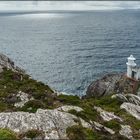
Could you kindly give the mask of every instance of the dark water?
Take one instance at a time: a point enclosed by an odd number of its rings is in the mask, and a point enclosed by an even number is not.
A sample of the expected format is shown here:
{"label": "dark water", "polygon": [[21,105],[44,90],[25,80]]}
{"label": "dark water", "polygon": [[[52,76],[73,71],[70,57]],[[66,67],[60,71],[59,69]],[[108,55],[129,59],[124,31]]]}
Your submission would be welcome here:
{"label": "dark water", "polygon": [[84,94],[87,87],[92,81],[98,78],[105,73],[114,72],[126,71],[126,58],[132,53],[137,59],[137,63],[140,63],[140,11],[125,10],[123,11],[105,11],[83,12],[77,12],[45,13],[30,13],[26,14],[22,13],[6,13],[8,14],[2,13],[0,15],[0,52],[4,53],[14,60],[16,64],[22,67],[34,78],[42,81],[48,84],[59,91],[61,91],[75,94],[80,95]]}

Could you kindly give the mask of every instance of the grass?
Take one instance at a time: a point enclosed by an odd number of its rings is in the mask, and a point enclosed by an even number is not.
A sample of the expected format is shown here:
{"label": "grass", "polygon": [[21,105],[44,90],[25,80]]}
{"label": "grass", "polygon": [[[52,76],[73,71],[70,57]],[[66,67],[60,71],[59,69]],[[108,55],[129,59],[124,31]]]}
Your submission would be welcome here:
{"label": "grass", "polygon": [[121,129],[120,123],[116,120],[109,120],[111,121],[107,121],[103,123],[103,125],[115,131],[115,132],[119,132]]}
{"label": "grass", "polygon": [[[30,78],[29,75],[20,73],[14,72],[10,70],[5,69],[1,74],[0,72],[0,112],[5,111],[10,109],[11,111],[14,110],[15,110],[14,103],[19,101],[18,97],[16,100],[16,94],[20,91],[27,93],[35,99],[36,103],[35,102],[31,104],[31,102],[27,103],[23,108],[24,111],[29,111],[25,108],[27,108],[31,106],[36,104],[37,105],[40,99],[40,101],[44,106],[40,104],[40,106],[33,107],[34,112],[37,108],[41,107],[42,108],[53,108],[57,106],[53,106],[53,104],[56,100],[55,96],[56,96],[53,92],[53,91],[49,86],[44,84],[41,82],[37,82],[37,81]],[[16,110],[22,110],[18,108],[17,108]]]}
{"label": "grass", "polygon": [[70,140],[84,140],[89,139],[87,140],[91,139],[93,140],[97,137],[95,137],[93,131],[90,129],[85,128],[80,125],[75,125],[71,127],[68,127],[66,131],[67,135]]}
{"label": "grass", "polygon": [[4,128],[0,128],[0,140],[19,140],[19,139],[16,134],[12,131],[8,129]]}
{"label": "grass", "polygon": [[80,98],[78,96],[68,95],[59,95],[58,98],[59,101],[64,104],[71,105],[79,105],[81,102]]}

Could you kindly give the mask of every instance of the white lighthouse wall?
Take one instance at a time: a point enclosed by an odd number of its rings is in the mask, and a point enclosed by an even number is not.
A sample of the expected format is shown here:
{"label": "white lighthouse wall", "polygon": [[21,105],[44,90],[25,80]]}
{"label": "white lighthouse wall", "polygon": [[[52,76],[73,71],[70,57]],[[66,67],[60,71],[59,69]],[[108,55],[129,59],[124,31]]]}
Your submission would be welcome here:
{"label": "white lighthouse wall", "polygon": [[132,70],[131,66],[128,65],[127,68],[127,76],[131,78],[132,74]]}

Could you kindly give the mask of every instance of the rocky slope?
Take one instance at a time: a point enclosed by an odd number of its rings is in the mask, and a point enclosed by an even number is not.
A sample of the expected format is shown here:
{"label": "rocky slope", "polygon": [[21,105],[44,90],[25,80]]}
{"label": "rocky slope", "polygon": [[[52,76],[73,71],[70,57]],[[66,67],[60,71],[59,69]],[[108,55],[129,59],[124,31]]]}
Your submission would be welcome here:
{"label": "rocky slope", "polygon": [[[13,140],[24,139],[60,139],[83,140],[87,139],[106,140],[128,140],[126,139],[135,140],[140,140],[140,96],[129,93],[136,93],[136,89],[138,90],[138,83],[131,79],[127,79],[124,75],[120,74],[111,74],[104,77],[92,83],[87,90],[87,95],[85,99],[81,99],[77,96],[73,96],[63,95],[51,89],[49,86],[37,81],[33,79],[22,70],[19,67],[18,69],[10,59],[4,55],[0,55],[0,68],[1,66],[0,75],[0,139],[8,140],[9,139]],[[137,87],[134,91],[135,83]]]}

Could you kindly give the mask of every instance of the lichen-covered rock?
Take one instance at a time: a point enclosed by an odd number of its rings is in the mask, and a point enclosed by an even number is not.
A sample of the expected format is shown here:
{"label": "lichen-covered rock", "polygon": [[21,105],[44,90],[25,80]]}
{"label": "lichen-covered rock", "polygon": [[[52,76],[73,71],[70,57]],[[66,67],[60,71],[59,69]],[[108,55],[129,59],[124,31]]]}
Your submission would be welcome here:
{"label": "lichen-covered rock", "polygon": [[62,106],[56,109],[56,110],[61,111],[68,112],[70,110],[76,110],[78,112],[83,111],[83,109],[77,106],[67,105],[63,106]]}
{"label": "lichen-covered rock", "polygon": [[93,126],[94,128],[95,129],[99,131],[106,132],[110,133],[112,135],[116,133],[111,129],[107,127],[106,127],[103,125],[97,122],[94,122]]}
{"label": "lichen-covered rock", "polygon": [[120,134],[131,140],[135,140],[134,139],[132,135],[133,134],[130,126],[128,125],[121,125],[121,130],[119,132]]}
{"label": "lichen-covered rock", "polygon": [[[69,127],[78,123],[74,121],[79,118],[73,115],[68,113],[55,110],[46,110],[38,109],[36,113],[20,112],[2,113],[0,113],[0,128],[8,128],[16,132],[24,133],[28,131],[29,130],[35,129],[43,131],[45,133],[45,137],[48,139],[65,139],[67,138],[66,134],[66,130],[68,126]],[[81,124],[85,125],[83,127],[88,127],[90,126],[82,122],[85,122],[83,119]]]}
{"label": "lichen-covered rock", "polygon": [[138,105],[140,106],[140,97],[136,95],[132,94],[116,94],[111,97],[114,98],[115,98],[123,102],[128,102],[133,104]]}
{"label": "lichen-covered rock", "polygon": [[125,109],[126,111],[137,119],[140,120],[140,106],[136,105],[135,105],[131,103],[124,102],[120,107],[121,109]]}
{"label": "lichen-covered rock", "polygon": [[122,74],[109,74],[107,75],[102,78],[95,81],[90,84],[88,88],[86,93],[86,97],[100,97],[106,95],[112,94],[113,93],[115,88],[115,84],[119,81],[122,76]]}
{"label": "lichen-covered rock", "polygon": [[104,121],[109,121],[115,119],[121,122],[123,122],[122,118],[119,117],[114,114],[114,112],[108,112],[99,107],[94,106],[94,109],[98,111],[96,112],[99,112],[101,117],[102,117]]}
{"label": "lichen-covered rock", "polygon": [[21,91],[18,91],[20,92],[16,95],[17,99],[18,97],[20,101],[15,103],[14,106],[17,107],[23,107],[25,104],[27,102],[34,99],[33,97],[29,97],[29,94],[27,94]]}

